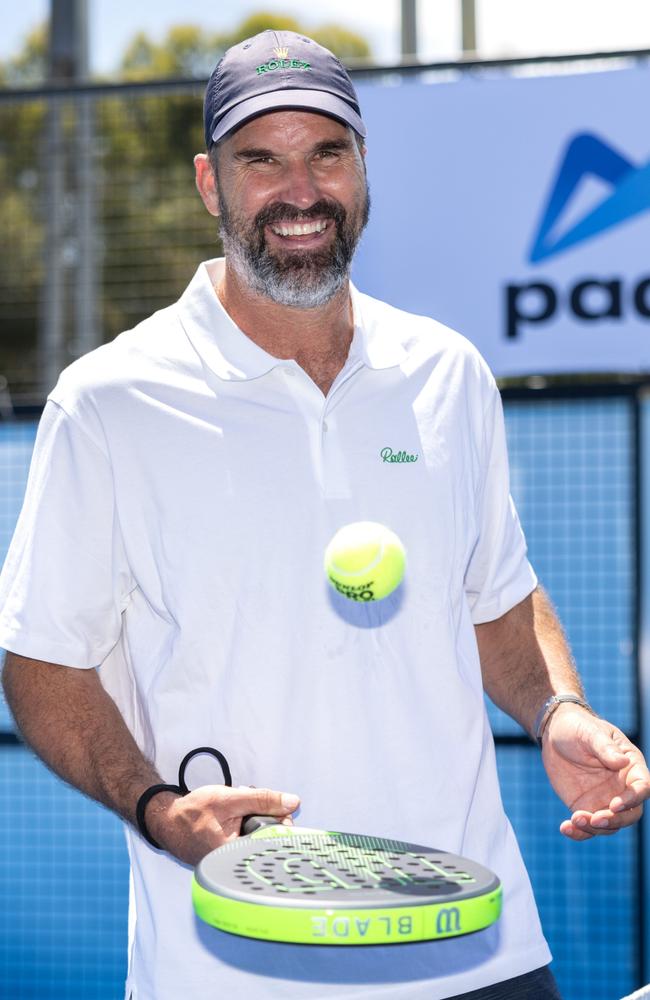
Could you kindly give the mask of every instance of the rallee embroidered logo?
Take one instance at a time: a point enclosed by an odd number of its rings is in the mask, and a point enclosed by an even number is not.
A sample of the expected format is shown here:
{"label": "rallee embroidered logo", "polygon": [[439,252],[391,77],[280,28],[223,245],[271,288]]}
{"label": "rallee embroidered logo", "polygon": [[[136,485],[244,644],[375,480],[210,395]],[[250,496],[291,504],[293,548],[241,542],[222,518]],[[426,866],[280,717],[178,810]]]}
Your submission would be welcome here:
{"label": "rallee embroidered logo", "polygon": [[281,69],[311,70],[310,64],[303,60],[288,58],[288,48],[282,47],[278,47],[273,50],[275,54],[276,58],[256,67],[257,74],[260,75],[266,72],[270,72]]}
{"label": "rallee embroidered logo", "polygon": [[390,447],[386,447],[381,450],[380,455],[383,462],[396,463],[411,463],[416,462],[419,458],[419,454],[410,454],[405,451],[394,452]]}

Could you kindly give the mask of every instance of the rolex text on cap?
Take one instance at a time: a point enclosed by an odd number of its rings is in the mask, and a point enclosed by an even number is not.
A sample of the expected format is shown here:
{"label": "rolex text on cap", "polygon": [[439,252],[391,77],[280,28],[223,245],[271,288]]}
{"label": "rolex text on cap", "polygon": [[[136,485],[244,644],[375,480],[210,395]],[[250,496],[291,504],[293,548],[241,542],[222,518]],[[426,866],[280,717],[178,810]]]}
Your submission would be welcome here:
{"label": "rolex text on cap", "polygon": [[334,118],[350,126],[363,138],[366,134],[355,90],[346,69],[331,52],[313,40],[293,32],[267,30],[228,49],[212,73],[205,93],[204,118],[206,146],[208,150],[218,141],[250,119],[267,112],[286,109],[314,111]]}

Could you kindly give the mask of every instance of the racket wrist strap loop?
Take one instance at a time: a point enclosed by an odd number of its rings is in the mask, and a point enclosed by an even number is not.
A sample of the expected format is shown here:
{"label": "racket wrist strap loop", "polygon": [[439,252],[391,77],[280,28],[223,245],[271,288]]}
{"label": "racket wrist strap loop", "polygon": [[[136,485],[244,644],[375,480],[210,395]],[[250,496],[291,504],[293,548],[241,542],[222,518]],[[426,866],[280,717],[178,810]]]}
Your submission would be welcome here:
{"label": "racket wrist strap loop", "polygon": [[542,747],[542,738],[551,717],[560,705],[564,703],[572,703],[581,706],[593,714],[595,714],[588,702],[578,695],[571,693],[564,694],[556,694],[549,697],[541,708],[536,717],[533,728],[535,739],[539,746]]}
{"label": "racket wrist strap loop", "polygon": [[146,789],[139,798],[135,810],[136,823],[139,831],[149,844],[158,850],[162,849],[160,844],[156,842],[149,832],[146,824],[145,815],[146,807],[151,799],[156,795],[163,792],[171,792],[182,796],[184,793],[179,785],[165,784],[155,784]]}

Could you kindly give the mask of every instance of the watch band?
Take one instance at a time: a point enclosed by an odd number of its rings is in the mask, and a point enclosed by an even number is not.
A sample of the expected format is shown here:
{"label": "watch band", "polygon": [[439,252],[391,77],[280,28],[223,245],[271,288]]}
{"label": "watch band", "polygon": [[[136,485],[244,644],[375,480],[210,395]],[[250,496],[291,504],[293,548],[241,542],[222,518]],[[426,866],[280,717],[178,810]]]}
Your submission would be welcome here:
{"label": "watch band", "polygon": [[576,704],[586,709],[593,714],[595,714],[589,704],[579,695],[566,693],[568,694],[556,694],[548,698],[540,710],[536,717],[534,725],[534,733],[536,741],[541,747],[543,734],[552,715],[561,704],[566,703],[571,703]]}

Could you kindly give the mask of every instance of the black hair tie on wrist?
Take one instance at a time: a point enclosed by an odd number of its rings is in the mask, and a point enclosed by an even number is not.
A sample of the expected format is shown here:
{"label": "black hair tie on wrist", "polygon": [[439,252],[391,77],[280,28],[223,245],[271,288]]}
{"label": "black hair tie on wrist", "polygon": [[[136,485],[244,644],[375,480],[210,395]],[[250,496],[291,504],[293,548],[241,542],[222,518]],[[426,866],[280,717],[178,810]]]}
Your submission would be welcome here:
{"label": "black hair tie on wrist", "polygon": [[179,768],[179,781],[178,785],[160,783],[151,786],[145,790],[139,798],[136,807],[135,816],[138,829],[147,842],[157,850],[162,850],[161,845],[156,842],[149,832],[145,820],[145,810],[150,800],[159,793],[168,791],[181,796],[185,796],[191,791],[185,782],[185,774],[187,766],[194,757],[200,754],[209,754],[217,759],[223,772],[223,783],[230,788],[232,784],[231,772],[225,756],[219,751],[210,747],[199,747],[189,752],[183,759]]}
{"label": "black hair tie on wrist", "polygon": [[145,810],[147,805],[152,798],[159,793],[169,791],[182,796],[184,794],[179,785],[165,784],[156,784],[148,788],[143,792],[138,801],[136,807],[136,820],[138,828],[143,837],[147,840],[150,845],[159,850],[161,849],[161,845],[151,836],[146,825],[145,816]]}

